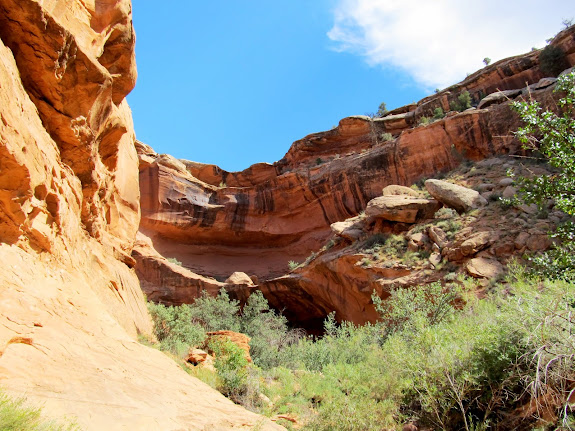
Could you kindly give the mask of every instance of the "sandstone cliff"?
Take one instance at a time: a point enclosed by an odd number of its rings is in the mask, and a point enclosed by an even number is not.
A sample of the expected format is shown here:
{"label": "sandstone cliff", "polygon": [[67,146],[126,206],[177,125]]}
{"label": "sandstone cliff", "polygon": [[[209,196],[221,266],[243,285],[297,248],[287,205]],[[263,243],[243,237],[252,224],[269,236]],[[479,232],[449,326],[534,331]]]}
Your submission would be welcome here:
{"label": "sandstone cliff", "polygon": [[[20,0],[0,0],[0,259],[3,263],[0,279],[0,385],[8,391],[44,405],[46,414],[73,417],[83,429],[102,430],[251,429],[261,418],[237,406],[207,386],[190,377],[163,354],[138,344],[135,337],[151,333],[151,324],[131,256],[140,217],[138,167],[131,113],[124,99],[135,83],[134,37],[129,0],[100,1]],[[262,423],[263,428],[277,429],[272,423]]]}
{"label": "sandstone cliff", "polygon": [[[193,301],[202,288],[214,293],[233,271],[242,271],[252,276],[271,303],[299,322],[322,318],[331,310],[337,310],[341,317],[360,323],[374,318],[373,307],[369,308],[371,288],[363,287],[359,293],[349,288],[359,276],[349,269],[356,261],[348,256],[331,263],[329,270],[320,264],[314,264],[318,272],[314,276],[306,272],[284,277],[288,270],[288,261],[301,262],[324,245],[331,235],[330,225],[357,215],[389,184],[412,185],[416,180],[453,169],[466,159],[477,161],[498,154],[516,153],[522,149],[511,133],[520,125],[518,119],[508,106],[507,100],[532,94],[548,106],[553,106],[553,79],[546,78],[539,68],[540,51],[502,60],[471,75],[461,82],[411,105],[394,110],[382,118],[373,119],[363,116],[345,118],[332,130],[310,135],[294,143],[282,160],[272,164],[259,163],[241,172],[227,172],[214,165],[206,165],[157,154],[147,145],[139,144],[142,221],[139,229],[151,239],[151,244],[160,254],[136,255],[136,267],[145,290],[153,300],[176,304]],[[563,48],[568,64],[575,65],[575,26],[556,35],[552,44]],[[464,112],[450,112],[450,104],[464,91],[468,91],[475,107]],[[162,256],[177,258],[188,271],[212,278],[205,283],[196,274],[191,284],[188,276],[167,266]],[[427,126],[419,126],[423,117],[430,117],[439,106],[447,113],[446,117]],[[228,284],[225,288],[242,299],[253,287]]]}

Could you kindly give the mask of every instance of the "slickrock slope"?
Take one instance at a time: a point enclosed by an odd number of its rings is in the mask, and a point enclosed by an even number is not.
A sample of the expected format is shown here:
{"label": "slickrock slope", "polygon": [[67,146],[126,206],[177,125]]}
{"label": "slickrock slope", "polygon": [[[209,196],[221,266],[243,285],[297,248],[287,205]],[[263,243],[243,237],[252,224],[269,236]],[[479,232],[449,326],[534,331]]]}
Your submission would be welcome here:
{"label": "slickrock slope", "polygon": [[[139,222],[138,161],[130,112],[124,98],[136,83],[130,1],[70,1],[0,0],[0,261],[0,385],[8,391],[44,405],[47,415],[70,416],[85,430],[204,430],[250,429],[261,420],[188,375],[163,354],[135,342],[137,334],[151,334],[151,325],[131,255]],[[269,422],[262,422],[263,429],[282,429]]]}
{"label": "slickrock slope", "polygon": [[[259,280],[259,287],[273,304],[299,320],[325,315],[326,310],[349,308],[356,311],[343,313],[345,317],[360,323],[371,317],[362,304],[371,291],[361,293],[361,306],[351,307],[358,300],[348,288],[349,280],[337,276],[343,272],[331,267],[324,278],[281,278],[287,271],[287,261],[300,262],[323,246],[331,235],[330,224],[358,215],[370,200],[380,195],[383,187],[392,184],[409,185],[420,179],[453,169],[466,159],[477,161],[498,154],[518,153],[520,146],[511,133],[519,126],[518,116],[508,107],[507,100],[532,94],[546,106],[554,106],[552,91],[554,80],[545,77],[539,66],[539,50],[527,54],[500,61],[473,74],[460,83],[411,105],[394,110],[383,118],[373,119],[363,116],[345,118],[332,130],[310,135],[294,143],[283,159],[273,164],[257,164],[241,172],[227,172],[214,165],[206,165],[157,154],[147,145],[139,144],[142,221],[140,228],[151,240],[156,250],[163,256],[177,258],[188,270],[223,281],[234,271],[242,271]],[[162,281],[170,278],[168,273],[143,269],[141,256],[135,256],[138,262],[136,266],[147,291],[178,292],[177,298],[164,294],[161,301],[168,303],[191,302],[197,296],[198,284],[186,290],[186,281]],[[469,91],[475,108],[460,112],[448,112],[446,117],[427,126],[418,126],[423,116],[432,116],[435,108],[442,107],[445,112],[463,91]],[[552,44],[563,48],[568,64],[575,65],[575,26],[556,35]],[[236,286],[227,286],[241,297],[243,291]]]}

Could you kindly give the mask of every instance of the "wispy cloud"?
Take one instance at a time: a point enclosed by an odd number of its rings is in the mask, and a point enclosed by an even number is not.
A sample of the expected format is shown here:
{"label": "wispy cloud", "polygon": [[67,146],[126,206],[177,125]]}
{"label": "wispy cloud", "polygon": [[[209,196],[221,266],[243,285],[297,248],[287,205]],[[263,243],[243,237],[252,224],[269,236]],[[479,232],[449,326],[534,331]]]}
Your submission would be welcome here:
{"label": "wispy cloud", "polygon": [[407,2],[399,0],[339,0],[334,12],[334,25],[327,34],[334,43],[334,49],[361,55],[370,65],[400,68],[421,85],[428,88],[443,87],[453,84],[483,66],[482,60],[487,56],[494,61],[528,51],[533,47],[543,47],[546,40],[563,28],[562,21],[575,17],[572,0],[548,0],[543,4],[538,0],[411,0]]}

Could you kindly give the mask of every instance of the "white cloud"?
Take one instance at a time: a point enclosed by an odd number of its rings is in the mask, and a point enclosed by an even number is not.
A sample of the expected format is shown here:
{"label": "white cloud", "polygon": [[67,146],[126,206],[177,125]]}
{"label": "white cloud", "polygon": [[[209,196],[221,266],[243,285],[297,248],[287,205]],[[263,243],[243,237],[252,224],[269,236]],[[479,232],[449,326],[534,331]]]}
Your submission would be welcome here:
{"label": "white cloud", "polygon": [[327,35],[335,44],[335,49],[361,55],[371,65],[400,68],[409,74],[419,84],[428,88],[442,88],[457,82],[483,66],[482,60],[487,56],[493,61],[528,51],[533,47],[543,47],[546,39],[551,37],[563,28],[562,20],[575,18],[572,0],[549,0],[543,3],[538,0],[418,0],[403,1],[396,0],[338,0],[334,13],[334,25]]}

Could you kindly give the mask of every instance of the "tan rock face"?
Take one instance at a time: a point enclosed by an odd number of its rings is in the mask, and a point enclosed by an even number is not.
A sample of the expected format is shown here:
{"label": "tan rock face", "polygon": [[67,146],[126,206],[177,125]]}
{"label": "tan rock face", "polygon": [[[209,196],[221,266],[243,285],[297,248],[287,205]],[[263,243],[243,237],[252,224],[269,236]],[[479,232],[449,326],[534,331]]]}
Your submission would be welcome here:
{"label": "tan rock face", "polygon": [[[0,0],[0,259],[3,264],[0,279],[0,385],[8,391],[43,406],[47,416],[71,416],[84,430],[252,429],[261,418],[242,409],[187,374],[163,354],[135,342],[137,335],[151,334],[151,323],[130,255],[139,223],[138,161],[130,112],[124,98],[136,81],[130,1]],[[267,429],[282,429],[266,421]]]}

